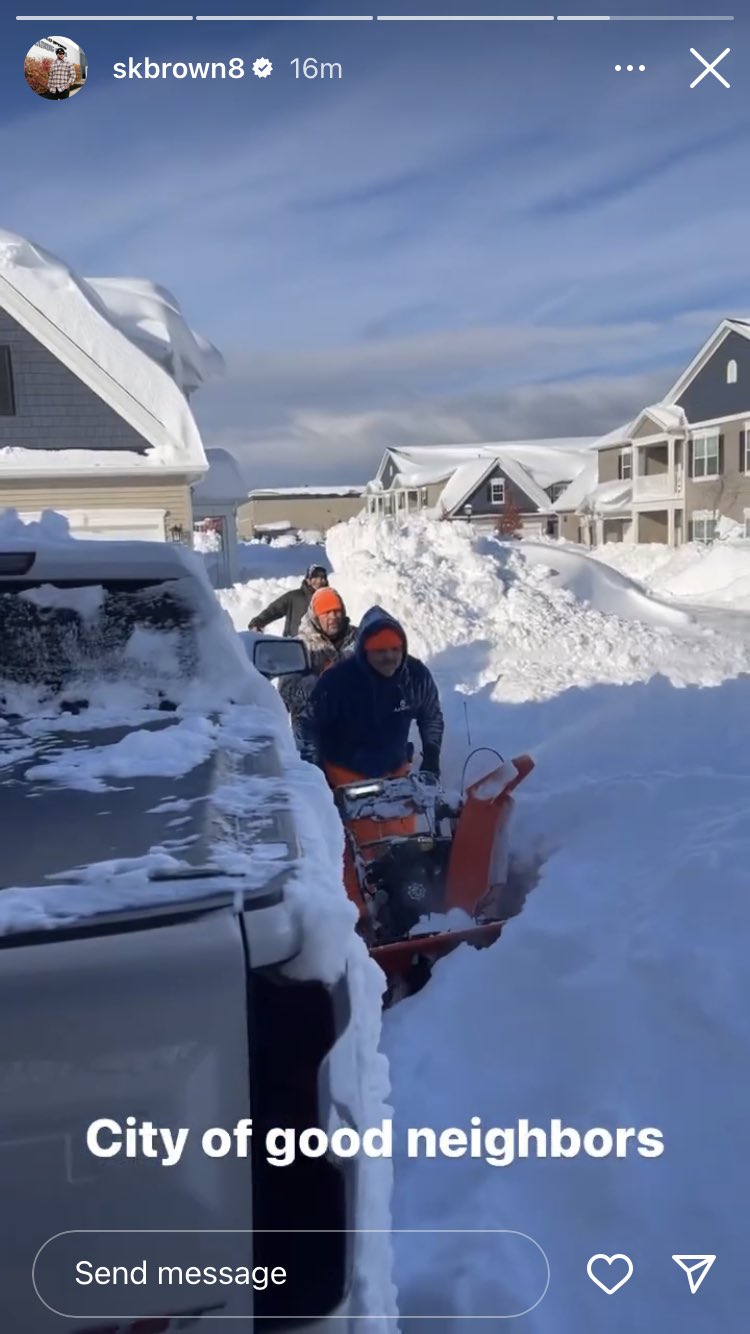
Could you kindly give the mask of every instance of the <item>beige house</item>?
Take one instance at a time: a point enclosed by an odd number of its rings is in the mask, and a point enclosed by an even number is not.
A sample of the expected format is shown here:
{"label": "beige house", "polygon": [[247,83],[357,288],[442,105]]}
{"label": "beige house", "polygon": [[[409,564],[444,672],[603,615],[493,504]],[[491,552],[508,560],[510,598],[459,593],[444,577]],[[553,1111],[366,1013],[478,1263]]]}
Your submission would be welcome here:
{"label": "beige house", "polygon": [[337,523],[344,522],[362,511],[364,487],[359,486],[310,486],[295,488],[256,489],[250,492],[238,512],[238,529],[241,538],[269,537],[287,532],[325,532]]}
{"label": "beige house", "polygon": [[635,419],[598,441],[594,449],[597,465],[565,491],[556,502],[561,536],[591,544],[616,541],[678,545],[686,541],[708,542],[723,534],[750,538],[750,321],[728,318],[721,323],[660,403],[644,408]]}
{"label": "beige house", "polygon": [[191,487],[208,469],[202,441],[187,398],[171,373],[116,326],[85,282],[60,263],[19,238],[0,232],[0,510],[15,508],[25,520],[36,518],[47,508],[67,516],[72,532],[82,538],[190,540],[192,532]]}

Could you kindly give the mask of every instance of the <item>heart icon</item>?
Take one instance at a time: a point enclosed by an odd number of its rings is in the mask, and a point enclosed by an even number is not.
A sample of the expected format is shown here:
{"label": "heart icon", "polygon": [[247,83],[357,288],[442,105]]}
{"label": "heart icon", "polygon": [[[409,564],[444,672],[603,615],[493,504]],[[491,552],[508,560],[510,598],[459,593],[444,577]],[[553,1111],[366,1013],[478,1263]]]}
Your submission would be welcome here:
{"label": "heart icon", "polygon": [[[634,1268],[630,1257],[621,1253],[610,1256],[603,1254],[596,1254],[589,1259],[587,1266],[587,1272],[590,1279],[606,1293],[611,1296],[631,1278]],[[596,1275],[593,1268],[596,1264],[611,1266],[618,1261],[623,1262],[626,1268],[624,1276],[612,1284],[606,1283]]]}

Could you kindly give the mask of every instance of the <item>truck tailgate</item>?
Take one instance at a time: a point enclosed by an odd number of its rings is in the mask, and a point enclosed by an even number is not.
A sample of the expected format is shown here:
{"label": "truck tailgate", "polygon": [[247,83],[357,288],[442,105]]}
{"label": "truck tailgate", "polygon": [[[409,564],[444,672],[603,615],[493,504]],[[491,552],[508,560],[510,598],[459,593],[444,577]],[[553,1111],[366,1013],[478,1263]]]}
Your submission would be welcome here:
{"label": "truck tailgate", "polygon": [[[252,1225],[250,1160],[236,1157],[208,1158],[201,1149],[200,1134],[211,1126],[231,1127],[250,1114],[246,961],[239,919],[228,907],[157,921],[0,950],[0,1101],[3,1110],[0,1146],[0,1193],[4,1215],[3,1304],[6,1334],[64,1334],[96,1327],[97,1321],[61,1317],[46,1310],[34,1292],[31,1268],[37,1251],[54,1234],[73,1229],[249,1229]],[[161,1158],[91,1155],[86,1146],[87,1127],[104,1116],[125,1127],[128,1116],[172,1129],[193,1127],[180,1161],[163,1167]],[[248,1236],[226,1234],[221,1238],[195,1237],[190,1264],[252,1264]],[[246,1316],[252,1313],[252,1290],[234,1285],[216,1289],[216,1310],[223,1316]],[[145,1307],[138,1287],[130,1287],[128,1310],[135,1315],[159,1315]],[[209,1318],[194,1326],[203,1331],[229,1328]],[[99,1312],[112,1315],[114,1308],[103,1287]],[[96,1239],[86,1238],[86,1257],[97,1263]],[[184,1310],[191,1310],[190,1290],[185,1291]],[[77,1311],[91,1311],[90,1296]]]}

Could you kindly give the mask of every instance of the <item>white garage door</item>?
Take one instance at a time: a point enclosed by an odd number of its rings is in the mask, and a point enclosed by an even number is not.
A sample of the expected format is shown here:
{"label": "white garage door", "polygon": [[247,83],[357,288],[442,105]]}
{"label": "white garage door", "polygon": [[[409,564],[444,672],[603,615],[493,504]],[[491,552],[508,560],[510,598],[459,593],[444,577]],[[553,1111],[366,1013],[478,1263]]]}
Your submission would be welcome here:
{"label": "white garage door", "polygon": [[[67,518],[72,535],[80,539],[165,541],[165,511],[160,509],[134,509],[127,507],[113,509],[69,510],[56,508],[56,512]],[[33,512],[23,511],[20,516],[25,522],[40,520],[41,511]]]}

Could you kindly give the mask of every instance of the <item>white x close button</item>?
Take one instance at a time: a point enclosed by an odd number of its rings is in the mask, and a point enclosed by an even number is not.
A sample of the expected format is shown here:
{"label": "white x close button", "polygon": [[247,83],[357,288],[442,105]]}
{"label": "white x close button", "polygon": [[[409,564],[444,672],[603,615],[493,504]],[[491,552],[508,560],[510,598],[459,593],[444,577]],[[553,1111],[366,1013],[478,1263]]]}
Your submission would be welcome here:
{"label": "white x close button", "polygon": [[709,74],[711,74],[729,90],[730,84],[721,74],[717,72],[716,66],[730,53],[731,48],[727,48],[711,62],[707,61],[696,49],[690,48],[691,54],[705,66],[704,70],[689,86],[694,89]]}

